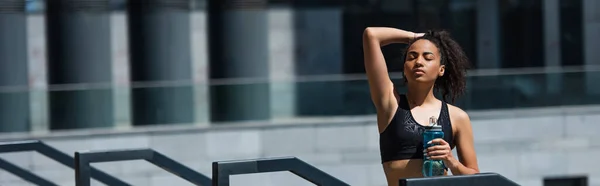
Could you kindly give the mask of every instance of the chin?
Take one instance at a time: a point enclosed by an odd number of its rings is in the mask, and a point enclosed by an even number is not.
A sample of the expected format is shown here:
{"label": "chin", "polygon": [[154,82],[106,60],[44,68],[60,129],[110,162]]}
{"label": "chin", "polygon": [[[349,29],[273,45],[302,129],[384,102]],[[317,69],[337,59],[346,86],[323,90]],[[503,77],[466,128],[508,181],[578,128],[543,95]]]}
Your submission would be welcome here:
{"label": "chin", "polygon": [[417,83],[429,83],[433,82],[432,80],[427,78],[428,77],[422,76],[420,77],[416,77],[409,81],[411,81]]}

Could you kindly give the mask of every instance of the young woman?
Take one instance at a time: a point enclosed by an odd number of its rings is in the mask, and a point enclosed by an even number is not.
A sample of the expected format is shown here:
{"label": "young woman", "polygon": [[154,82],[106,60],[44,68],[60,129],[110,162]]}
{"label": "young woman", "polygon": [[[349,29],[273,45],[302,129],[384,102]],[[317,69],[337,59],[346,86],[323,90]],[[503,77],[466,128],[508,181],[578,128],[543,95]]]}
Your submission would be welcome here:
{"label": "young woman", "polygon": [[[465,88],[466,69],[468,65],[468,59],[460,46],[444,31],[439,32],[415,33],[399,29],[383,27],[370,27],[365,29],[363,36],[364,61],[369,81],[371,97],[377,111],[377,120],[380,137],[380,150],[384,172],[389,186],[397,186],[400,178],[422,177],[422,162],[424,155],[436,160],[442,160],[447,168],[455,175],[479,173],[476,155],[474,148],[472,129],[469,117],[466,112],[457,107],[446,103],[447,100],[453,101],[464,92]],[[398,93],[389,77],[381,47],[393,43],[404,43],[409,44],[405,52],[404,71],[404,77],[407,88],[407,93]],[[422,133],[432,117],[437,118],[437,124],[442,126],[444,134],[444,139],[435,139],[430,142],[438,145],[423,150],[423,142]],[[434,91],[440,91],[442,95],[442,100],[435,97]],[[453,156],[452,151],[453,147],[457,148],[458,158]]]}

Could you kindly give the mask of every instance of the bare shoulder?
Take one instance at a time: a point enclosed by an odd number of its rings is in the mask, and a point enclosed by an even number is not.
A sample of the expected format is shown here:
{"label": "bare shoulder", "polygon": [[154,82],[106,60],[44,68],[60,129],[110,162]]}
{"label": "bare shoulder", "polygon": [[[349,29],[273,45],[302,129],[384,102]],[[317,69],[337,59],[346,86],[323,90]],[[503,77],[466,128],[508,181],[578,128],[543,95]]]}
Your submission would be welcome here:
{"label": "bare shoulder", "polygon": [[470,125],[470,118],[468,114],[463,110],[460,108],[450,104],[448,104],[448,110],[450,118],[453,124],[457,124],[461,126],[468,125]]}

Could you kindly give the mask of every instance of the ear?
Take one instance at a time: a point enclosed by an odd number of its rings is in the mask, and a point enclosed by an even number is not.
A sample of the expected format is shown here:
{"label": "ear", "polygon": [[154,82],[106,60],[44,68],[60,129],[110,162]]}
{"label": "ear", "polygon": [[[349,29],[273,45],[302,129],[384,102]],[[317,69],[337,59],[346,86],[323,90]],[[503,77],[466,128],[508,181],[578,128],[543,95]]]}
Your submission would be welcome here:
{"label": "ear", "polygon": [[444,75],[445,71],[445,65],[441,65],[439,71],[438,75],[440,76],[440,77]]}

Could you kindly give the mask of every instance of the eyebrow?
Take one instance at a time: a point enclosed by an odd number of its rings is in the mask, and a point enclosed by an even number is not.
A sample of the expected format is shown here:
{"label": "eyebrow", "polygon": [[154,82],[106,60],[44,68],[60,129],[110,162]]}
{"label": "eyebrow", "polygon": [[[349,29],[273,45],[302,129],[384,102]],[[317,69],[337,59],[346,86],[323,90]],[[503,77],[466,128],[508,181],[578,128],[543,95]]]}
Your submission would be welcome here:
{"label": "eyebrow", "polygon": [[[436,55],[432,52],[423,52],[424,55],[426,55],[430,54],[435,56]],[[418,54],[418,52],[413,51],[409,51],[408,54]]]}

